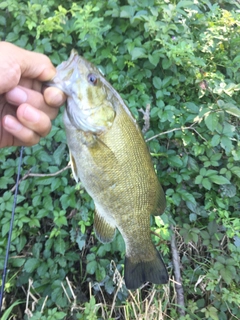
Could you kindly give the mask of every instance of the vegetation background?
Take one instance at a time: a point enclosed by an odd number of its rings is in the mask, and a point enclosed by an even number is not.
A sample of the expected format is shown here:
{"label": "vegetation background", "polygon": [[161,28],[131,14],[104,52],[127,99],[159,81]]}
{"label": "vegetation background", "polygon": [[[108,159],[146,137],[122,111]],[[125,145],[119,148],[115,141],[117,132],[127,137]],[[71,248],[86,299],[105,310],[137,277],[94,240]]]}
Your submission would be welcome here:
{"label": "vegetation background", "polygon": [[[69,159],[61,115],[54,121],[51,133],[37,145],[24,150],[22,173],[10,253],[3,319],[89,319],[207,319],[219,320],[240,319],[240,192],[240,129],[240,2],[235,0],[180,0],[101,0],[66,1],[54,0],[8,0],[0,2],[0,38],[27,49],[45,53],[55,65],[67,59],[73,47],[103,71],[109,81],[122,96],[142,128],[145,123],[140,108],[144,110],[150,106],[150,128],[145,134],[157,173],[166,193],[168,206],[164,214],[152,220],[153,240],[163,254],[171,279],[168,285],[161,286],[147,284],[141,289],[131,292],[127,290],[122,280],[124,251],[124,243],[119,233],[113,243],[102,245],[94,236],[92,225],[94,207],[92,201],[80,184],[76,186],[67,167]],[[17,167],[19,160],[19,148],[0,149],[0,266],[2,270],[5,253],[13,200]],[[181,274],[180,285],[175,287],[175,267],[171,254],[175,252],[174,245],[178,251]],[[183,290],[185,304],[179,305],[179,288]]]}

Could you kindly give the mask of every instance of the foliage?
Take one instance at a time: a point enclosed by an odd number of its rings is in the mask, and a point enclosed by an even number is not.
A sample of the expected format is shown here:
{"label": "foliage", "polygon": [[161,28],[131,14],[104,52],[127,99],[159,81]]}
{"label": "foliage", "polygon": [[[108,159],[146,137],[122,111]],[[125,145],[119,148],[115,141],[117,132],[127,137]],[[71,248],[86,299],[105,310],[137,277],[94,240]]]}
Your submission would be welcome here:
{"label": "foliage", "polygon": [[[68,164],[68,153],[65,136],[60,116],[54,121],[51,133],[37,145],[24,150],[22,174],[28,176],[21,181],[12,239],[8,278],[6,289],[8,299],[23,300],[29,290],[35,297],[33,319],[109,319],[114,316],[124,319],[150,318],[151,312],[158,311],[173,319],[240,319],[239,301],[240,231],[239,215],[240,211],[240,144],[239,140],[240,96],[239,46],[240,42],[240,6],[237,1],[223,0],[218,2],[207,0],[190,1],[161,0],[95,1],[69,1],[37,0],[27,1],[7,0],[0,3],[0,38],[25,48],[47,54],[55,65],[66,59],[73,47],[100,68],[114,87],[119,91],[141,126],[144,118],[138,110],[150,104],[150,128],[145,135],[160,180],[166,192],[168,206],[162,218],[152,219],[153,239],[163,253],[171,276],[171,259],[168,247],[170,236],[168,226],[174,223],[181,262],[186,304],[186,316],[178,317],[172,286],[148,286],[136,292],[136,296],[127,291],[121,280],[124,251],[124,244],[120,234],[111,244],[101,245],[93,235],[92,224],[94,207],[92,201],[80,185],[76,186],[68,169],[58,175],[41,177],[29,176],[29,171],[45,175],[56,172]],[[10,220],[19,150],[14,148],[0,150],[1,172],[0,185],[1,191],[0,205],[1,211],[0,264],[2,268]],[[29,279],[33,279],[33,285],[29,286]],[[153,305],[150,313],[148,302]],[[161,242],[156,234],[161,234]]]}

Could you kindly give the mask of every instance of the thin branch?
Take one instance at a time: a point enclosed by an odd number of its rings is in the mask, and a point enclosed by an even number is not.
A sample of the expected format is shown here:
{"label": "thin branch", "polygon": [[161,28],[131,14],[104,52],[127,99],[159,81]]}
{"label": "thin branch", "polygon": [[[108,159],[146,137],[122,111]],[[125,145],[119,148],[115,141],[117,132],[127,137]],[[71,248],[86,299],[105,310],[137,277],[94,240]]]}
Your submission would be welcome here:
{"label": "thin branch", "polygon": [[63,282],[61,282],[61,285],[66,296],[69,303],[71,304],[71,300],[67,292],[67,291],[64,286]]}
{"label": "thin branch", "polygon": [[177,131],[184,130],[191,130],[193,131],[201,137],[201,139],[202,139],[207,142],[207,141],[193,126],[195,123],[194,124],[188,127],[175,128],[158,134],[150,138],[146,139],[146,142],[150,141],[160,136],[170,133]]}
{"label": "thin branch", "polygon": [[[71,167],[70,163],[69,165],[68,165],[62,169],[56,172],[49,174],[43,174],[35,173],[31,173],[31,169],[20,179],[18,184],[22,183],[21,182],[29,177],[53,177],[58,175]],[[9,191],[14,192],[15,188],[16,190],[17,184]]]}
{"label": "thin branch", "polygon": [[175,280],[176,280],[175,287],[176,292],[177,296],[177,301],[179,316],[185,316],[185,308],[184,297],[184,293],[181,276],[180,265],[180,261],[178,252],[176,244],[176,240],[173,226],[171,226],[172,235],[171,236],[171,245],[172,257],[173,265]]}

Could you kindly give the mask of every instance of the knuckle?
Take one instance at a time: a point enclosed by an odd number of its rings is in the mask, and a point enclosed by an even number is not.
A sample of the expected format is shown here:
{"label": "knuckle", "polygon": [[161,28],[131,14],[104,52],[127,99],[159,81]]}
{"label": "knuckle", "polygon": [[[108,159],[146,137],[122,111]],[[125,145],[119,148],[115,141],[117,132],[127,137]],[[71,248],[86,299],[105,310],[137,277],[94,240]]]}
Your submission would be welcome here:
{"label": "knuckle", "polygon": [[10,81],[8,82],[12,83],[12,86],[16,86],[19,82],[21,75],[21,69],[18,63],[14,62],[12,62],[11,65],[5,67],[8,69],[8,73],[6,75],[7,79],[4,80],[6,81]]}

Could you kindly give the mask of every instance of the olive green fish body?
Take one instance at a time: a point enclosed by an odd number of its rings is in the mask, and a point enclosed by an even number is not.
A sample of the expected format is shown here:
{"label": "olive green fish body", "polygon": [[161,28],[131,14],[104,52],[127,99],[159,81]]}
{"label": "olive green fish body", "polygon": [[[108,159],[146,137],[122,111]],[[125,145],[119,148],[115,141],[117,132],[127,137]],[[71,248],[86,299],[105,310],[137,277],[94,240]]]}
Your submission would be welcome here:
{"label": "olive green fish body", "polygon": [[[165,208],[165,197],[161,186],[156,176],[148,149],[138,125],[121,98],[113,88],[103,77],[97,69],[84,59],[73,53],[68,61],[64,63],[62,72],[61,68],[57,74],[57,80],[53,79],[53,83],[63,90],[70,98],[64,113],[64,121],[74,177],[81,182],[94,201],[96,210],[94,221],[95,232],[100,241],[109,243],[114,237],[116,228],[120,231],[126,244],[125,277],[126,286],[130,289],[134,289],[147,281],[155,283],[166,283],[168,279],[167,271],[159,254],[152,243],[150,233],[150,214],[158,214],[163,212]],[[62,84],[70,80],[75,82],[76,87],[69,90]],[[71,106],[71,98],[74,94],[77,97]],[[66,74],[73,66],[74,61],[75,70]],[[76,63],[78,67],[78,75],[73,75],[76,71]]]}

